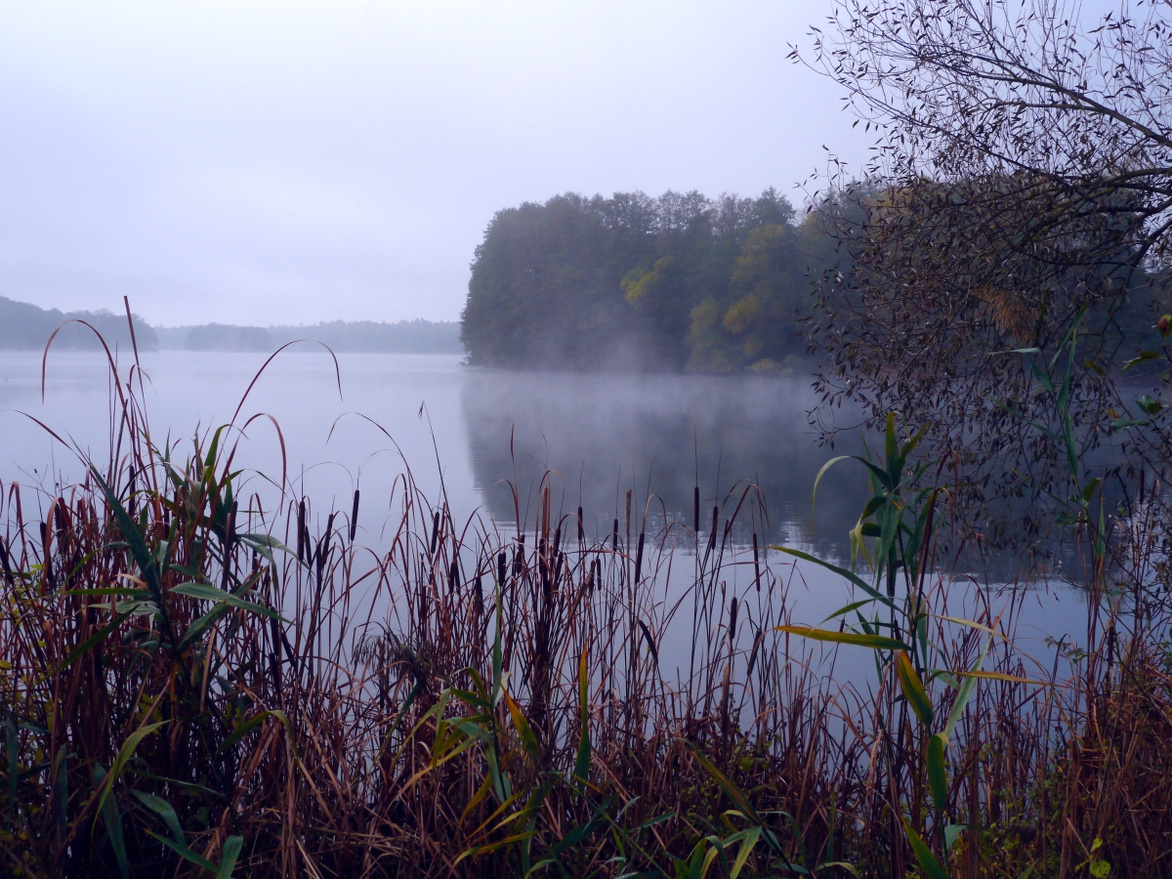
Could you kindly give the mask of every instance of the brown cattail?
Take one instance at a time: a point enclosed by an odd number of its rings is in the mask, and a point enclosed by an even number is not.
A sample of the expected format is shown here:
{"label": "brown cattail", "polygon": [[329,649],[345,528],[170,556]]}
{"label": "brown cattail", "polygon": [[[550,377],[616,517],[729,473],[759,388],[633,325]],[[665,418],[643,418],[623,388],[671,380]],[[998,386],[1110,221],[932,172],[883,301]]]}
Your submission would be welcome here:
{"label": "brown cattail", "polygon": [[658,652],[655,645],[654,639],[650,630],[642,620],[637,620],[637,623],[642,633],[647,644],[653,660],[658,665]]}
{"label": "brown cattail", "polygon": [[297,523],[297,557],[299,562],[304,562],[307,541],[306,526],[306,503],[303,497],[299,503]]}
{"label": "brown cattail", "polygon": [[229,546],[235,541],[236,533],[236,520],[238,512],[238,501],[234,500],[228,514],[225,525],[225,545]]}
{"label": "brown cattail", "polygon": [[71,523],[66,503],[64,498],[58,498],[57,502],[54,506],[54,519],[56,526],[56,536],[59,542],[64,543],[71,529]]}
{"label": "brown cattail", "polygon": [[43,572],[46,584],[51,588],[55,585],[51,560],[51,549],[52,531],[45,522],[38,523],[43,552]]}
{"label": "brown cattail", "polygon": [[754,582],[757,592],[760,592],[761,587],[760,583],[761,579],[758,540],[755,530],[752,535],[752,540],[753,558],[755,578]]}
{"label": "brown cattail", "polygon": [[132,464],[128,468],[128,493],[127,510],[132,519],[136,514],[136,508],[135,504],[136,492],[136,487],[135,470]]}
{"label": "brown cattail", "polygon": [[754,640],[745,674],[746,678],[750,676],[755,666],[764,637],[764,631],[758,627],[756,636]]}
{"label": "brown cattail", "polygon": [[519,576],[523,570],[525,549],[525,534],[521,533],[518,538],[518,546],[514,554],[513,571],[513,576]]}
{"label": "brown cattail", "polygon": [[13,575],[9,559],[9,554],[4,539],[0,536],[0,565],[3,569],[6,581],[10,584],[13,582]]}
{"label": "brown cattail", "polygon": [[638,584],[641,578],[641,572],[644,550],[645,532],[639,531],[635,567],[634,583]]}

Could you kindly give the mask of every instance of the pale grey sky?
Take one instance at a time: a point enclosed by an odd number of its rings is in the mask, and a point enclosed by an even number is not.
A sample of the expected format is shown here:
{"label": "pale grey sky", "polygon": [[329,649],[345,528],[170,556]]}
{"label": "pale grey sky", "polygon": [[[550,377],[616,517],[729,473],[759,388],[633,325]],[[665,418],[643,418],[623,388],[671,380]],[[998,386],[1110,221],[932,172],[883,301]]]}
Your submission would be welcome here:
{"label": "pale grey sky", "polygon": [[826,166],[826,146],[858,167],[870,143],[841,108],[837,86],[786,59],[788,42],[808,45],[807,27],[824,22],[830,0],[726,0],[722,2],[563,2],[206,0],[79,2],[0,0],[0,294],[46,307],[119,310],[123,294],[148,321],[161,325],[218,322],[264,324],[344,320],[457,319],[465,298],[469,264],[494,211],[570,190],[589,194],[641,189],[653,196],[669,189],[753,195],[772,185],[801,207],[803,194],[792,187]]}

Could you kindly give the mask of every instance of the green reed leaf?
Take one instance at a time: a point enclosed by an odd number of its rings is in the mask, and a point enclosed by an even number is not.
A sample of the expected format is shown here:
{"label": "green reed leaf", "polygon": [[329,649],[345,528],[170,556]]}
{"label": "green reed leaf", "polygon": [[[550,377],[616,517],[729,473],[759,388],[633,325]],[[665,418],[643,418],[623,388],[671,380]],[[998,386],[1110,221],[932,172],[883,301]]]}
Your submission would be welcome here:
{"label": "green reed leaf", "polygon": [[923,684],[906,651],[900,649],[896,655],[896,663],[897,673],[902,690],[910,706],[917,717],[925,726],[931,726],[933,713],[930,699]]}
{"label": "green reed leaf", "polygon": [[838,643],[865,647],[877,650],[906,650],[910,648],[902,641],[890,637],[874,634],[819,629],[809,626],[784,625],[775,627],[774,631],[781,631],[820,641]]}
{"label": "green reed leaf", "polygon": [[226,839],[222,848],[220,862],[215,872],[216,879],[231,879],[235,866],[243,847],[243,836],[230,836]]}
{"label": "green reed leaf", "polygon": [[907,837],[917,861],[928,879],[949,879],[947,870],[916,831],[911,827],[910,823],[906,817],[902,819]]}

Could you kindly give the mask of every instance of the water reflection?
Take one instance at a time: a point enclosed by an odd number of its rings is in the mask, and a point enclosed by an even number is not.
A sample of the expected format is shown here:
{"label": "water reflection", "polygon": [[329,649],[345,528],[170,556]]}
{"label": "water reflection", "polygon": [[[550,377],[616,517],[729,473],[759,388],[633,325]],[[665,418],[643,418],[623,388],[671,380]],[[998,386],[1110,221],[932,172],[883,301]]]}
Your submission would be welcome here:
{"label": "water reflection", "polygon": [[[460,395],[475,483],[497,521],[511,521],[537,501],[537,487],[548,470],[553,472],[554,501],[570,514],[582,505],[588,530],[604,534],[618,517],[625,527],[628,490],[639,521],[646,510],[653,523],[664,520],[694,525],[696,485],[700,488],[701,529],[709,528],[714,504],[723,507],[722,522],[743,499],[739,528],[756,530],[769,542],[801,543],[837,555],[865,500],[865,480],[860,469],[842,465],[827,472],[819,486],[815,517],[811,524],[811,492],[818,471],[831,455],[860,451],[857,435],[846,449],[821,447],[805,413],[817,402],[806,378],[765,378],[656,375],[633,377],[476,371],[469,374]],[[514,485],[521,503],[514,505]]]}
{"label": "water reflection", "polygon": [[[390,489],[407,466],[430,501],[446,500],[455,516],[482,510],[506,531],[533,520],[538,486],[549,470],[555,511],[573,515],[580,504],[591,539],[610,531],[616,518],[627,533],[627,492],[635,532],[646,517],[654,534],[666,522],[695,525],[694,489],[700,487],[701,531],[710,531],[713,505],[720,506],[722,524],[743,500],[733,539],[746,544],[754,530],[764,543],[801,544],[819,554],[843,558],[847,535],[867,497],[863,468],[849,461],[828,470],[819,487],[815,517],[811,523],[811,493],[816,475],[830,456],[861,451],[859,435],[842,434],[837,449],[821,446],[805,415],[818,401],[805,378],[583,375],[493,372],[461,368],[457,356],[340,355],[343,397],[339,397],[333,360],[312,345],[307,353],[286,353],[271,362],[252,389],[238,424],[259,411],[272,415],[282,434],[265,418],[250,424],[236,461],[253,492],[276,494],[284,471],[290,493],[309,495],[322,513],[349,509],[355,487],[363,489],[363,528],[376,544]],[[106,361],[90,351],[50,353],[45,401],[41,402],[41,355],[37,352],[4,352],[0,360],[0,481],[43,485],[48,496],[83,475],[82,463],[39,425],[12,410],[24,410],[103,463],[110,457],[112,394]],[[265,359],[261,354],[155,352],[144,355],[144,396],[156,444],[175,443],[179,459],[191,452],[193,434],[226,422]],[[948,565],[1008,581],[1022,570],[1020,560],[966,556]],[[848,425],[854,413],[834,411]],[[1034,511],[1022,503],[1021,518]]]}
{"label": "water reflection", "polygon": [[[582,505],[590,543],[605,537],[619,518],[622,549],[629,549],[646,515],[651,537],[664,522],[681,522],[677,569],[683,583],[694,566],[693,491],[698,484],[701,497],[701,548],[706,544],[714,504],[723,523],[745,497],[732,539],[741,545],[721,570],[720,595],[756,595],[757,572],[746,546],[755,530],[763,544],[801,545],[822,557],[843,558],[847,535],[867,497],[863,469],[849,462],[830,469],[819,486],[817,512],[811,529],[811,490],[818,471],[832,455],[860,452],[861,439],[832,450],[819,445],[805,414],[818,401],[804,379],[674,376],[627,377],[493,372],[463,369],[454,356],[340,355],[344,399],[338,396],[332,361],[327,355],[289,354],[274,361],[253,389],[243,415],[266,411],[281,425],[281,437],[266,418],[249,427],[235,465],[244,469],[249,492],[277,491],[260,473],[280,484],[283,453],[290,492],[309,495],[315,534],[336,509],[348,514],[355,487],[363,490],[357,542],[377,554],[385,551],[384,525],[395,515],[394,487],[407,464],[430,503],[445,498],[457,522],[478,509],[508,538],[519,520],[532,541],[542,482],[549,470],[553,511],[572,515]],[[84,472],[79,461],[36,424],[11,410],[25,410],[101,460],[110,453],[111,397],[108,372],[102,358],[75,351],[50,356],[46,400],[42,405],[40,353],[4,352],[0,371],[0,482],[42,485],[43,493],[25,493],[27,507],[41,506]],[[264,358],[258,355],[157,352],[143,357],[149,378],[144,393],[156,442],[179,443],[179,458],[190,451],[195,425],[212,426],[227,422]],[[796,622],[815,623],[854,598],[843,580],[822,570],[772,553],[761,561],[786,588],[783,610]],[[1086,611],[1064,591],[1038,589],[1024,596],[1020,621],[1046,637],[1075,632]],[[979,583],[1012,582],[1019,569],[982,565],[951,565],[975,572]],[[628,491],[632,521],[627,523]]]}

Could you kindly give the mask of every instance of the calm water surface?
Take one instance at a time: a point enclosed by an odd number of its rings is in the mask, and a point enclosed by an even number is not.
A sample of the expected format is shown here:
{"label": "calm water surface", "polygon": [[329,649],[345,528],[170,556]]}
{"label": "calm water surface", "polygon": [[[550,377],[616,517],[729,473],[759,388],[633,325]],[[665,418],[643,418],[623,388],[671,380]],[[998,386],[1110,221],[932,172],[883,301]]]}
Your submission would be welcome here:
{"label": "calm water surface", "polygon": [[[739,506],[734,541],[746,545],[756,531],[762,545],[783,543],[841,560],[847,552],[846,536],[866,498],[862,468],[844,461],[822,479],[813,516],[810,497],[816,474],[828,457],[861,449],[857,438],[833,450],[821,445],[805,414],[817,402],[805,378],[575,375],[481,371],[461,367],[459,356],[338,354],[338,374],[328,353],[308,351],[280,354],[258,377],[265,355],[167,351],[142,354],[146,405],[155,444],[169,444],[179,460],[190,455],[194,438],[227,423],[248,391],[230,439],[239,443],[234,468],[244,468],[249,489],[272,501],[282,480],[292,496],[309,495],[320,520],[333,509],[348,512],[355,487],[363,491],[358,541],[377,548],[395,480],[408,468],[427,498],[445,497],[457,521],[477,513],[507,535],[535,520],[543,480],[548,480],[555,508],[571,514],[582,505],[587,528],[597,536],[609,533],[616,517],[626,524],[629,494],[633,526],[661,533],[665,524],[693,525],[693,487],[700,486],[702,533],[709,529],[714,505],[721,508],[721,521]],[[42,403],[42,354],[0,351],[0,481],[42,488],[42,502],[83,473],[82,456],[101,462],[110,460],[112,395],[108,365],[98,353],[61,351],[49,355]],[[846,585],[812,565],[795,566],[776,552],[767,558],[778,578],[790,583],[793,621],[813,624],[852,599]],[[1076,594],[1037,587],[1021,603],[1022,632],[1036,636],[1078,635],[1086,615]],[[729,590],[745,589],[744,565],[729,568]],[[955,586],[958,597],[968,588],[963,578]],[[690,553],[690,536],[679,551]]]}
{"label": "calm water surface", "polygon": [[[285,481],[293,490],[348,509],[354,488],[373,498],[407,467],[428,496],[438,498],[442,489],[457,516],[479,510],[501,525],[529,519],[543,478],[548,474],[556,504],[569,513],[582,505],[588,522],[607,532],[614,517],[626,519],[627,493],[631,492],[634,517],[655,522],[693,520],[693,487],[699,486],[705,523],[714,505],[741,505],[740,523],[769,542],[797,542],[833,552],[858,511],[864,485],[861,472],[840,466],[824,478],[812,518],[811,491],[817,470],[834,452],[819,445],[805,415],[815,402],[805,380],[664,376],[623,377],[489,372],[463,368],[458,356],[340,354],[338,374],[328,353],[286,353],[274,359],[248,389],[265,360],[264,355],[166,351],[143,354],[145,404],[155,444],[170,443],[179,459],[191,454],[193,438],[228,422],[248,390],[231,436],[240,441],[236,464],[251,472],[250,485],[262,492],[265,481]],[[45,487],[72,482],[82,473],[81,456],[104,462],[110,457],[112,396],[108,366],[97,353],[62,351],[49,354],[42,404],[41,354],[0,351],[0,407],[4,437],[0,479]],[[53,429],[66,443],[56,442],[44,427]]]}

